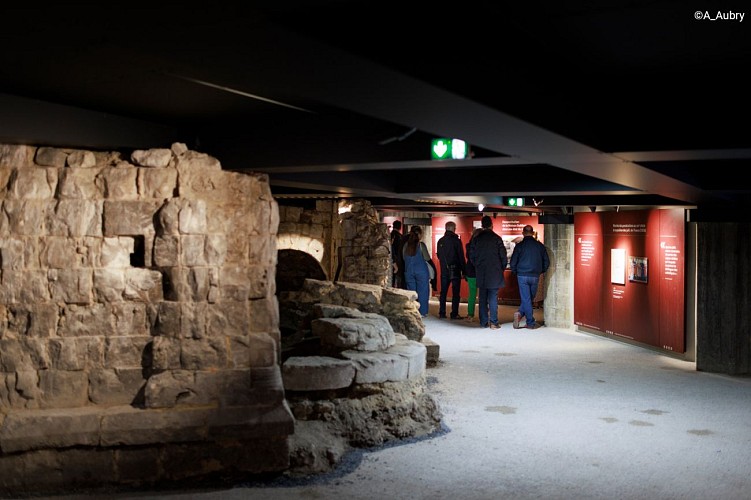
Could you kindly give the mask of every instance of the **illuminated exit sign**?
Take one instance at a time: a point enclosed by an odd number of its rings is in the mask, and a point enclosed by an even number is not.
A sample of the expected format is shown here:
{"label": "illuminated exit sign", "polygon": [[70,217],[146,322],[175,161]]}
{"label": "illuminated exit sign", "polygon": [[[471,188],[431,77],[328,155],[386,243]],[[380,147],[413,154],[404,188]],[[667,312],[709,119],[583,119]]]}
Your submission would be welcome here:
{"label": "illuminated exit sign", "polygon": [[526,204],[524,198],[520,197],[506,197],[505,200],[505,204],[506,206],[515,207],[522,207]]}
{"label": "illuminated exit sign", "polygon": [[468,152],[468,147],[465,141],[459,139],[441,138],[432,139],[431,146],[431,159],[435,160],[454,159],[466,159]]}

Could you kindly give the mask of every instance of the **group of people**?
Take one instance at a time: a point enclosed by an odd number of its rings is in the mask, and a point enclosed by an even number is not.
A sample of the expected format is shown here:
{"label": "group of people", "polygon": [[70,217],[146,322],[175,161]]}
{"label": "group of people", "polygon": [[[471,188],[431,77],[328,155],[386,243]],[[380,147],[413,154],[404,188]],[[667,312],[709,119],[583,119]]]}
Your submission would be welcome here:
{"label": "group of people", "polygon": [[[534,237],[534,229],[530,224],[524,227],[522,233],[523,238],[514,248],[509,262],[506,247],[501,237],[493,231],[493,219],[484,215],[481,220],[481,227],[474,230],[468,242],[464,246],[456,232],[456,222],[450,221],[445,224],[445,233],[437,242],[437,254],[440,266],[439,318],[447,318],[447,295],[450,287],[452,295],[449,317],[454,320],[464,319],[459,312],[461,280],[465,279],[468,283],[469,293],[467,308],[467,319],[473,320],[477,304],[480,326],[499,330],[498,311],[498,290],[505,286],[504,271],[508,266],[517,278],[520,296],[520,305],[513,318],[513,329],[523,328],[520,321],[525,320],[525,329],[537,329],[542,325],[534,319],[532,300],[536,296],[540,275],[547,271],[550,263],[546,248]],[[425,318],[428,313],[431,279],[435,280],[435,269],[426,245],[422,240],[422,228],[414,225],[406,237],[401,235],[401,223],[397,219],[392,226],[391,245],[394,267],[392,286],[417,291],[420,314]]]}

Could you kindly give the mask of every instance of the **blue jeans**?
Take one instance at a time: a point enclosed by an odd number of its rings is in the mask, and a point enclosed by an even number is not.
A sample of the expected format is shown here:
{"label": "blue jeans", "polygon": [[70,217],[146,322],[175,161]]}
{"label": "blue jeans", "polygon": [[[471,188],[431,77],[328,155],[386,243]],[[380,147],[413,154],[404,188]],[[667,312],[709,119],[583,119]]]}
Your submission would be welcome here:
{"label": "blue jeans", "polygon": [[533,314],[532,300],[536,296],[539,280],[539,276],[517,276],[520,298],[520,304],[519,311],[521,315],[526,318],[526,325],[531,326],[535,325],[535,320]]}
{"label": "blue jeans", "polygon": [[478,304],[480,325],[484,328],[490,324],[498,325],[498,288],[479,288]]}

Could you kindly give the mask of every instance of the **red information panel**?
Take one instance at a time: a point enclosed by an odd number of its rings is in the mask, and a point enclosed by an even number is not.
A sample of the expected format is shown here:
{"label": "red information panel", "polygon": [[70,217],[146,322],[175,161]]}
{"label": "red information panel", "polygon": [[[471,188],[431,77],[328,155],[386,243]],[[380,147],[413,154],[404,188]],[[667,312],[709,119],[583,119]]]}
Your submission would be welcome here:
{"label": "red information panel", "polygon": [[684,318],[685,314],[684,289],[684,211],[680,209],[584,213],[575,214],[574,319],[575,324],[670,351],[685,352]]}
{"label": "red information panel", "polygon": [[601,297],[603,277],[603,238],[602,221],[597,213],[576,213],[575,217],[574,246],[574,319],[575,324],[596,330],[604,331],[602,301]]}

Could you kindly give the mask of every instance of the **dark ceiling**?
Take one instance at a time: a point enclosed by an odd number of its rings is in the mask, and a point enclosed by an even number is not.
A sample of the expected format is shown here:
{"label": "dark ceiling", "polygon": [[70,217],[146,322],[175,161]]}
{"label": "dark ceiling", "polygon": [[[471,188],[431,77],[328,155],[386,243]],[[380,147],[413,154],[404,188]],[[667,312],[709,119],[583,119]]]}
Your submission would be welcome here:
{"label": "dark ceiling", "polygon": [[[726,3],[719,7],[667,1],[465,2],[443,5],[429,1],[280,1],[230,5],[121,7],[103,3],[57,3],[46,8],[0,6],[0,141],[105,149],[163,147],[177,141],[217,157],[225,169],[268,172],[273,193],[280,201],[323,197],[366,197],[384,211],[476,212],[478,203],[501,210],[503,195],[525,196],[525,212],[570,213],[573,207],[609,207],[682,206],[691,208],[696,219],[734,220],[751,206],[751,184],[745,175],[751,162],[751,136],[746,120],[751,114],[751,38],[742,5]],[[431,161],[431,138],[460,138],[471,145],[472,159]]]}

